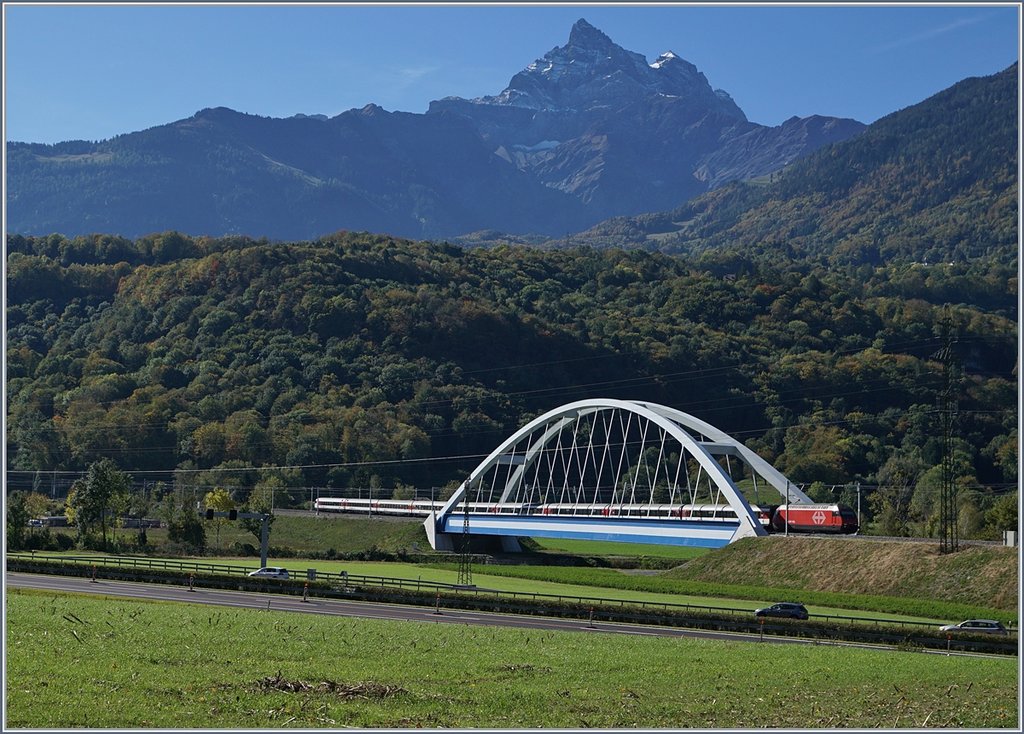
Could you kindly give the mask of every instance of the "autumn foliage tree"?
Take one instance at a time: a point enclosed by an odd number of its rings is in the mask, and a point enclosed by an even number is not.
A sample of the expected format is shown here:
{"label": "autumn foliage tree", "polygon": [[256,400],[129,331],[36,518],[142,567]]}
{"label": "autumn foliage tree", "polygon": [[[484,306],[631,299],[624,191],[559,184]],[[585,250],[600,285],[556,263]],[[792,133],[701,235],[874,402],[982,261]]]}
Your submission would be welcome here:
{"label": "autumn foliage tree", "polygon": [[[205,495],[203,502],[204,507],[209,510],[213,510],[217,513],[227,512],[235,508],[235,503],[228,491],[220,487],[216,487]],[[213,519],[206,521],[213,524],[215,530],[217,547],[220,548],[219,534],[222,527],[230,522],[228,518],[215,515]]]}

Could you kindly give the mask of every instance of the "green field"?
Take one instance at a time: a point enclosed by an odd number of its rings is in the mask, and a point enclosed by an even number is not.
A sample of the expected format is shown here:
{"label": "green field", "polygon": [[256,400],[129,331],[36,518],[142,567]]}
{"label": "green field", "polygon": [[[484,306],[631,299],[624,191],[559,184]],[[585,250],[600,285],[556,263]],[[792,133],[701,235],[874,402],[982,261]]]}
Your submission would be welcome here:
{"label": "green field", "polygon": [[[408,551],[431,552],[421,521],[405,518],[401,519],[347,515],[300,515],[280,514],[275,517],[271,530],[270,541],[271,546],[286,547],[298,553],[325,553],[332,549],[338,553],[362,552],[374,548],[389,552]],[[234,543],[253,545],[258,552],[259,540],[236,523],[224,523],[218,539],[215,526],[207,522],[207,545],[209,549],[229,553]],[[157,544],[167,541],[167,530],[162,528],[147,530],[149,543]],[[131,538],[137,531],[123,529],[118,531],[123,538]]]}
{"label": "green field", "polygon": [[[420,519],[371,517],[349,514],[324,514],[316,516],[282,515],[275,517],[270,540],[272,546],[282,546],[299,553],[325,553],[332,549],[339,554],[364,552],[373,547],[386,552],[432,552]],[[533,540],[540,552],[588,556],[629,557],[646,557],[684,561],[699,557],[709,552],[707,549],[601,541],[588,541],[538,538]],[[258,546],[258,539],[234,523],[225,523],[218,538],[213,524],[207,526],[207,544],[210,549],[228,553],[236,543]],[[167,541],[167,529],[149,529],[147,533],[150,543],[158,544]],[[121,529],[117,532],[123,538],[132,538],[137,531]]]}
{"label": "green field", "polygon": [[304,728],[709,727],[1015,727],[1017,723],[1017,661],[840,648],[511,630],[441,624],[324,618],[308,615],[96,598],[12,589],[7,595],[7,725],[17,728],[180,728]]}

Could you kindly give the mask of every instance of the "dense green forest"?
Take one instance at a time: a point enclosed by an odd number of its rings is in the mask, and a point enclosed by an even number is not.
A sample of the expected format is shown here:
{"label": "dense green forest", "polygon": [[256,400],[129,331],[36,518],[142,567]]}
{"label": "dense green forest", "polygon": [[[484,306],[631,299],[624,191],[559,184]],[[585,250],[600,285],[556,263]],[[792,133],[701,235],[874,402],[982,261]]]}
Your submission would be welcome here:
{"label": "dense green forest", "polygon": [[8,488],[45,490],[108,457],[135,479],[232,490],[237,500],[267,483],[308,495],[307,487],[442,487],[460,479],[513,430],[540,413],[574,399],[606,397],[655,401],[686,411],[747,442],[795,480],[851,503],[850,483],[860,482],[880,532],[925,533],[933,527],[942,445],[935,406],[944,383],[938,353],[943,319],[949,319],[963,373],[959,383],[955,462],[964,534],[994,533],[1017,482],[1017,260],[984,255],[959,263],[836,264],[823,257],[780,258],[711,251],[687,257],[640,251],[508,247],[469,249],[361,233],[341,233],[309,242],[195,238],[169,232],[132,241],[114,237],[7,237]]}

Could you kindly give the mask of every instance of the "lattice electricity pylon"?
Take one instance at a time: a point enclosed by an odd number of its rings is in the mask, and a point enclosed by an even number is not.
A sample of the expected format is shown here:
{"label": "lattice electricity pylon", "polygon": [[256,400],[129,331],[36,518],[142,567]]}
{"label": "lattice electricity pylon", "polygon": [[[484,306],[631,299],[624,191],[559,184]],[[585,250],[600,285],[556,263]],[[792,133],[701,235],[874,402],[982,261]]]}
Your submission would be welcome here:
{"label": "lattice electricity pylon", "polygon": [[467,586],[472,585],[470,519],[469,494],[468,490],[465,494],[464,509],[464,516],[459,559],[458,579],[457,584]]}
{"label": "lattice electricity pylon", "polygon": [[947,312],[941,320],[940,325],[943,347],[932,356],[941,362],[943,369],[943,384],[938,399],[938,414],[943,443],[943,456],[941,466],[940,507],[940,553],[956,552],[959,548],[957,488],[954,475],[953,456],[953,441],[958,401],[959,373],[959,363],[954,347],[955,339],[952,334],[951,320]]}

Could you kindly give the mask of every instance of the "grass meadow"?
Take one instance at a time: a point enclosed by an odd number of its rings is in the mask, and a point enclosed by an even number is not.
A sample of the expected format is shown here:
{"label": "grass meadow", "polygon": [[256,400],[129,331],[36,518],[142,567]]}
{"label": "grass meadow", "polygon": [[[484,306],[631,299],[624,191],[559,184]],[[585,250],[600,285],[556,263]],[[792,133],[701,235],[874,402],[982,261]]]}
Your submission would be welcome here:
{"label": "grass meadow", "polygon": [[527,631],[429,623],[373,621],[171,603],[158,603],[9,589],[7,595],[7,726],[14,728],[525,728],[607,728],[1017,727],[1018,661],[823,646],[694,640],[585,633]]}
{"label": "grass meadow", "polygon": [[[370,517],[354,515],[323,515],[317,516],[280,514],[275,517],[271,530],[270,545],[284,545],[299,553],[316,551],[322,553],[332,549],[339,553],[361,552],[374,547],[386,551],[396,552],[400,550],[431,551],[421,521],[406,518]],[[259,539],[236,523],[223,520],[218,534],[216,523],[207,522],[207,544],[210,549],[228,553],[234,543],[248,544],[259,548]],[[167,541],[167,529],[161,528],[146,531],[150,543],[158,544]],[[121,537],[131,538],[137,531],[122,528],[118,532]]]}
{"label": "grass meadow", "polygon": [[[284,544],[298,552],[334,550],[338,553],[360,552],[375,547],[384,551],[431,552],[421,520],[383,516],[373,516],[322,514],[317,516],[280,514],[275,517],[271,535],[271,545]],[[603,541],[537,538],[535,542],[540,551],[576,555],[648,557],[684,561],[705,555],[709,549]],[[236,524],[223,521],[219,531],[213,523],[207,524],[207,543],[210,548],[228,552],[234,543],[258,545],[259,540]],[[151,543],[161,543],[167,540],[167,529],[150,529],[147,533]],[[121,538],[131,538],[136,531],[121,528],[118,533]]]}

